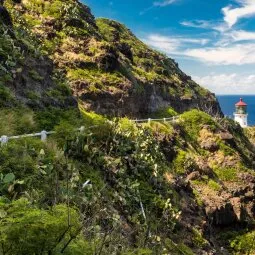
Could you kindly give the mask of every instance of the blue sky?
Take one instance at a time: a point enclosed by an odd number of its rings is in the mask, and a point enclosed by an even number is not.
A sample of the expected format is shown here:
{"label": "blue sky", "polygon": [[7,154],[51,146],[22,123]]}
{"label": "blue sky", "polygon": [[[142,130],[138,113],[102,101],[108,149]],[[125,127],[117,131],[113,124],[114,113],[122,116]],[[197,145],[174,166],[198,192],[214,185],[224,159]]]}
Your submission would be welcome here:
{"label": "blue sky", "polygon": [[132,30],[135,35],[150,46],[159,50],[177,61],[184,72],[192,76],[195,81],[217,94],[255,94],[255,0],[125,0],[82,0],[92,9],[92,13],[97,17],[104,17],[113,19],[123,23]]}

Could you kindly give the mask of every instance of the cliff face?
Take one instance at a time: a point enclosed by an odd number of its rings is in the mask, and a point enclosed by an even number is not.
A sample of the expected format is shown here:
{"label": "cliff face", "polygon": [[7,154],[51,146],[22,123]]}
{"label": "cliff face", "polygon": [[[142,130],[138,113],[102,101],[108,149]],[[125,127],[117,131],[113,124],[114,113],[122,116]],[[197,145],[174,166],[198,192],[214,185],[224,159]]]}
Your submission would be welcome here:
{"label": "cliff face", "polygon": [[[56,0],[46,1],[16,1],[6,0],[5,4],[13,19],[15,32],[23,31],[23,39],[31,38],[29,44],[35,49],[37,54],[36,59],[40,59],[36,65],[23,63],[25,68],[32,66],[41,70],[33,70],[39,74],[36,87],[34,82],[23,73],[26,81],[26,88],[29,92],[33,88],[46,86],[44,92],[53,76],[52,73],[58,73],[72,89],[73,94],[87,110],[92,110],[98,113],[114,116],[121,116],[125,115],[136,117],[149,114],[163,108],[173,107],[178,113],[195,107],[213,114],[222,114],[218,103],[214,95],[197,84],[180,70],[177,63],[173,60],[151,49],[139,40],[123,25],[117,22],[105,19],[95,20],[88,7],[76,1],[70,0],[60,1]],[[39,76],[47,83],[39,85]],[[49,69],[48,73],[42,73],[44,69]],[[40,89],[36,89],[37,93],[41,95]],[[16,84],[20,84],[19,77]],[[56,95],[63,93],[57,91]]]}
{"label": "cliff face", "polygon": [[37,42],[35,38],[28,30],[13,26],[12,18],[6,8],[0,5],[0,92],[1,90],[0,105],[3,107],[9,106],[28,105],[34,109],[38,108],[38,109],[50,106],[64,107],[65,108],[77,106],[77,104],[71,93],[65,79],[54,66],[53,61],[46,55],[41,52],[38,48]]}

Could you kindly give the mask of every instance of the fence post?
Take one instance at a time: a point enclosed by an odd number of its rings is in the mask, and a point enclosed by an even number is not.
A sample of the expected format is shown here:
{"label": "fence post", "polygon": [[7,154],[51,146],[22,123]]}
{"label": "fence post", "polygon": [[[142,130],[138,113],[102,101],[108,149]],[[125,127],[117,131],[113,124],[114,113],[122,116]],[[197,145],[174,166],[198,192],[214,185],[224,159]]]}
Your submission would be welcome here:
{"label": "fence post", "polygon": [[163,118],[163,121],[166,122],[166,118]]}
{"label": "fence post", "polygon": [[2,135],[0,139],[1,143],[1,147],[2,146],[8,143],[8,137],[4,135],[3,136]]}
{"label": "fence post", "polygon": [[151,122],[151,118],[149,118],[148,121],[149,124]]}
{"label": "fence post", "polygon": [[84,132],[85,131],[85,127],[83,126],[82,125],[79,129],[80,132]]}
{"label": "fence post", "polygon": [[43,141],[43,142],[47,140],[47,131],[43,130],[42,132],[41,130],[41,141]]}
{"label": "fence post", "polygon": [[174,123],[175,121],[175,117],[173,115],[172,119]]}

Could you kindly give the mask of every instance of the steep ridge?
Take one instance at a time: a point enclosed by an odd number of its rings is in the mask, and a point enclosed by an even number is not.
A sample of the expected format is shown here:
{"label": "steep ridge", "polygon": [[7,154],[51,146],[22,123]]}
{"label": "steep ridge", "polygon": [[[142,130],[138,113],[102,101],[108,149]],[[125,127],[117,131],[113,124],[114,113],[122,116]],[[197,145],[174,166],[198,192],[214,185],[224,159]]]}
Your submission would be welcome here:
{"label": "steep ridge", "polygon": [[[188,76],[181,71],[175,61],[151,49],[139,40],[123,25],[115,21],[104,19],[95,20],[88,7],[74,0],[61,1],[57,0],[39,1],[34,0],[28,1],[16,1],[6,0],[5,4],[12,16],[15,28],[28,31],[29,36],[37,39],[33,45],[40,53],[53,61],[55,70],[59,72],[68,82],[74,94],[86,110],[92,110],[98,113],[113,116],[129,116],[136,117],[146,115],[164,108],[173,107],[178,113],[195,107],[215,115],[222,115],[218,102],[214,95],[198,85]],[[47,74],[41,74],[44,78]]]}

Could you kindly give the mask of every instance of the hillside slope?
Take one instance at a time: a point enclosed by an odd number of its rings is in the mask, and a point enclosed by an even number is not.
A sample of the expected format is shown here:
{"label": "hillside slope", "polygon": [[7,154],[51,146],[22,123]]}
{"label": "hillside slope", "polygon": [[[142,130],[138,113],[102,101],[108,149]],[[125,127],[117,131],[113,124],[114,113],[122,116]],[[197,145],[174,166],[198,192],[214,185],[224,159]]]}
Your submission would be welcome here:
{"label": "hillside slope", "polygon": [[[0,149],[0,180],[1,184],[0,195],[0,253],[8,255],[32,254],[63,254],[140,255],[197,255],[254,254],[255,250],[254,212],[255,182],[254,164],[255,152],[254,147],[243,133],[241,128],[231,120],[223,119],[216,121],[203,112],[192,110],[181,115],[177,122],[169,123],[152,122],[136,125],[125,118],[110,121],[99,115],[83,112],[81,123],[86,128],[81,132],[75,132],[76,125],[72,119],[55,127],[56,134],[50,137],[46,143],[30,138],[12,141]],[[9,119],[1,118],[4,126],[8,125]]]}
{"label": "hillside slope", "polygon": [[[6,0],[0,11],[0,136],[37,132],[41,130],[55,130],[55,134],[48,136],[47,141],[42,143],[38,138],[13,139],[0,148],[0,254],[11,255],[59,254],[74,255],[206,255],[255,255],[255,163],[254,128],[244,130],[232,120],[220,117],[221,111],[214,95],[199,86],[180,70],[175,61],[149,48],[135,37],[123,24],[106,19],[95,19],[88,7],[75,0]],[[171,122],[152,122],[136,124],[128,118],[112,118],[126,115],[130,117],[149,116],[155,115],[161,118],[178,114],[179,118]],[[208,112],[203,112],[192,108],[197,108]],[[80,126],[86,127],[78,132]]]}
{"label": "hillside slope", "polygon": [[13,27],[12,19],[7,11],[4,7],[0,6],[0,95],[0,107],[10,107],[22,105],[27,105],[34,109],[41,109],[50,106],[62,107],[66,108],[71,107],[77,107],[76,101],[73,97],[65,79],[54,66],[52,60],[38,49],[36,38],[28,31],[23,28]]}
{"label": "hillside slope", "polygon": [[[35,77],[43,77],[47,87],[51,79],[51,71],[43,74],[42,70],[53,68],[50,59],[54,64],[54,71],[66,80],[71,88],[74,95],[87,110],[92,110],[98,113],[113,116],[130,116],[135,117],[147,115],[164,108],[173,107],[178,113],[195,107],[213,114],[222,114],[214,95],[198,85],[182,72],[175,61],[151,49],[139,40],[123,25],[117,22],[105,19],[95,20],[88,7],[74,0],[61,1],[57,0],[40,1],[36,0],[26,1],[18,1],[6,0],[5,5],[10,13],[15,27],[15,33],[23,33],[24,39],[33,38],[28,43],[45,59],[33,66],[39,70],[29,71],[40,75]],[[33,81],[27,80],[27,88],[31,91],[34,86]],[[14,62],[19,61],[17,55]],[[62,94],[58,92],[55,97]],[[28,79],[28,75],[22,75]],[[3,79],[2,83],[7,84]]]}

